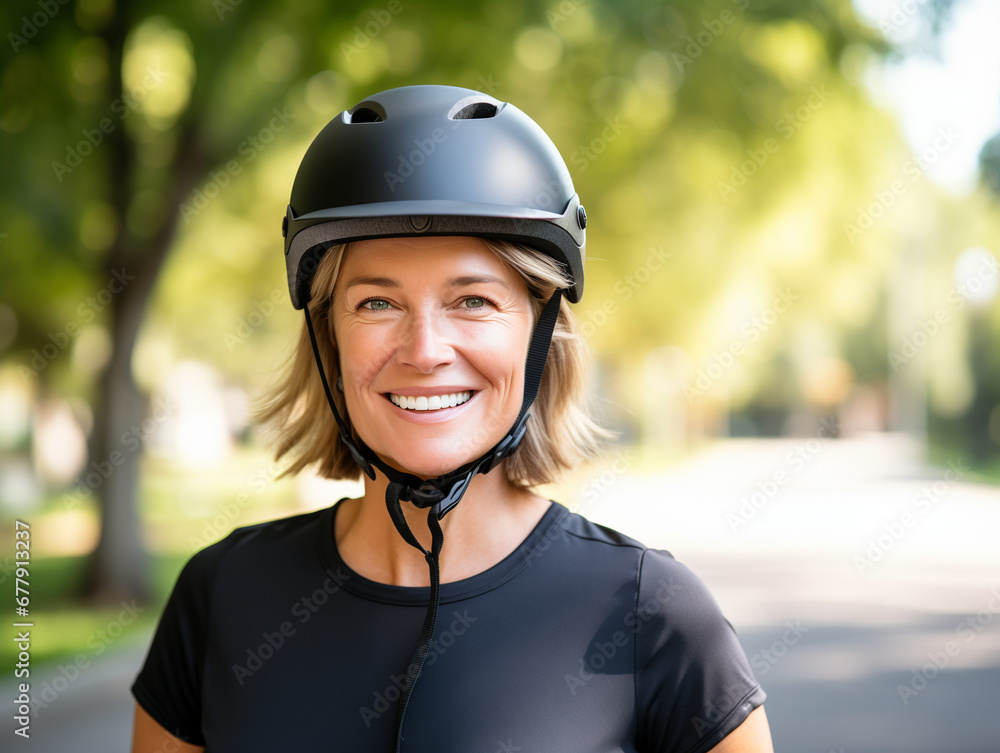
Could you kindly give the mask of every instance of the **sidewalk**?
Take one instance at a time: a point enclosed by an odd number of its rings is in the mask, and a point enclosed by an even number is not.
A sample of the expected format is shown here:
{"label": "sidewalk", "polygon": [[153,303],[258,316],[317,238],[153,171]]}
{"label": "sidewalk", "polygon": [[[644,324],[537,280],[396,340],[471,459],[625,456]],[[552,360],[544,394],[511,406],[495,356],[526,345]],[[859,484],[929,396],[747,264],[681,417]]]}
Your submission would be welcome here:
{"label": "sidewalk", "polygon": [[[31,722],[29,739],[23,739],[13,733],[17,726],[10,711],[16,696],[16,683],[6,678],[0,685],[0,697],[10,701],[0,718],[0,751],[37,751],[41,753],[114,753],[128,751],[131,743],[133,703],[128,691],[145,655],[147,640],[140,647],[109,651],[96,659],[45,708]],[[63,677],[56,668],[33,670],[30,680],[33,695],[47,683],[51,687],[64,688],[62,682],[56,683],[56,677]],[[34,632],[40,636],[43,630],[39,626]]]}

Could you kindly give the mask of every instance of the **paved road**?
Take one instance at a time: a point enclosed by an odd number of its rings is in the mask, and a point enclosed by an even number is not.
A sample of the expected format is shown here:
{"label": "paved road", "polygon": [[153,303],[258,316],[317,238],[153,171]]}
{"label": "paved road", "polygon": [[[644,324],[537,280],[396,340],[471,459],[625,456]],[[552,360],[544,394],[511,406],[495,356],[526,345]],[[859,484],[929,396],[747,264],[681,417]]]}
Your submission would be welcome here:
{"label": "paved road", "polygon": [[[804,753],[1000,753],[1000,489],[965,482],[960,457],[940,470],[920,465],[915,448],[901,437],[873,436],[856,439],[732,440],[702,453],[665,475],[607,474],[600,505],[582,506],[584,514],[672,552],[706,581],[738,631],[756,674],[768,693],[767,710],[777,751]],[[593,498],[586,486],[577,489],[579,499]]]}
{"label": "paved road", "polygon": [[[1000,490],[952,478],[962,470],[958,458],[951,474],[922,466],[904,439],[883,436],[849,440],[735,440],[719,444],[666,473],[642,476],[621,462],[591,476],[587,485],[566,486],[560,498],[589,516],[673,553],[707,582],[736,628],[769,699],[766,706],[778,752],[800,753],[1000,753]],[[142,658],[142,648],[104,655],[82,674],[32,723],[32,739],[14,743],[10,713],[0,713],[0,750],[71,751],[75,753],[104,753],[128,749],[132,703],[126,691]],[[0,683],[0,698],[14,698],[13,686]],[[594,478],[600,484],[600,504],[587,504],[594,496]]]}
{"label": "paved road", "polygon": [[[75,676],[70,672],[60,673],[57,667],[32,672],[32,695],[49,687],[49,694],[37,696],[49,700],[30,723],[28,740],[19,737],[13,732],[17,724],[9,711],[17,694],[14,685],[8,681],[0,685],[0,694],[5,707],[0,715],[0,751],[36,751],[40,753],[109,753],[129,750],[131,737],[132,701],[127,691],[146,651],[142,648],[112,651],[94,659],[93,663]],[[43,626],[36,625],[32,635],[37,641],[43,634]]]}

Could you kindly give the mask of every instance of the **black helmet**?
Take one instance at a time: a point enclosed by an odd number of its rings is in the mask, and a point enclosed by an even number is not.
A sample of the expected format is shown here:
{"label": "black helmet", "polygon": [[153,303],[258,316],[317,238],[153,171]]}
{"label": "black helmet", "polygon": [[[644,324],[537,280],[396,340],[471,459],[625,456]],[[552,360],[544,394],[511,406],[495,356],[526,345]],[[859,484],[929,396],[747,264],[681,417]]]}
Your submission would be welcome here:
{"label": "black helmet", "polygon": [[290,293],[294,307],[302,309],[309,300],[309,284],[322,255],[333,245],[353,240],[418,235],[471,235],[522,242],[563,263],[573,282],[564,294],[575,303],[582,295],[586,217],[563,159],[545,132],[517,107],[473,90],[436,84],[396,88],[373,95],[331,120],[310,144],[297,171],[282,229]]}

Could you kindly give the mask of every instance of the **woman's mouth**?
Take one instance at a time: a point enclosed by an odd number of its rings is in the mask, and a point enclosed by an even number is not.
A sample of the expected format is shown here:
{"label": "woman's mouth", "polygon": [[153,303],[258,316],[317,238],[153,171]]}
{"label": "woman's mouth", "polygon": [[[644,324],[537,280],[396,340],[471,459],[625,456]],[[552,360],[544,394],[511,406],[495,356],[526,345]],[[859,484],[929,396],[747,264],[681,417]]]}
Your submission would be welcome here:
{"label": "woman's mouth", "polygon": [[398,407],[405,410],[426,411],[432,411],[455,407],[468,401],[472,397],[473,391],[463,391],[449,394],[426,396],[406,396],[387,393],[389,400]]}

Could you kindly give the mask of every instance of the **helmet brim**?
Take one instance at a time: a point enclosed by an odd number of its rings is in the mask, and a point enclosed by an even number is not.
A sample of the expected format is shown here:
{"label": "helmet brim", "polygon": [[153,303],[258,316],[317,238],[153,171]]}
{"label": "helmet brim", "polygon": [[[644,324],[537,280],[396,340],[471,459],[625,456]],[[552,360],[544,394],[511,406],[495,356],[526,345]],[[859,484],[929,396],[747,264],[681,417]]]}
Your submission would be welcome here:
{"label": "helmet brim", "polygon": [[302,309],[310,299],[309,284],[322,258],[332,246],[352,241],[394,237],[410,237],[423,235],[468,236],[507,240],[528,245],[564,265],[574,283],[564,293],[571,302],[579,301],[583,286],[582,249],[584,234],[578,215],[579,198],[575,194],[560,214],[537,209],[444,200],[416,200],[378,203],[325,209],[295,217],[290,205],[286,216],[285,259],[291,300],[296,309]]}

